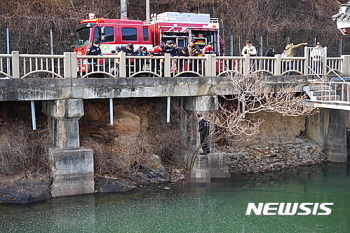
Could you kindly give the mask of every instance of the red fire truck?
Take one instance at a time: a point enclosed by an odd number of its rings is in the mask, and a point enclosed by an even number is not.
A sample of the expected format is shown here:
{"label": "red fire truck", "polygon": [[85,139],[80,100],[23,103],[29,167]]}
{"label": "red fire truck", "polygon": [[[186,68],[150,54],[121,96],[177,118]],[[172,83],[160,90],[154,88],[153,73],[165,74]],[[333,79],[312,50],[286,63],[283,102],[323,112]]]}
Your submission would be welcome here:
{"label": "red fire truck", "polygon": [[[100,46],[103,54],[114,54],[117,46],[125,46],[131,42],[136,50],[140,46],[145,46],[149,49],[154,46],[162,44],[169,40],[173,41],[176,46],[181,47],[187,46],[193,38],[201,49],[209,42],[213,42],[214,50],[219,56],[222,51],[220,44],[221,40],[219,34],[219,23],[217,18],[210,18],[209,14],[184,13],[172,12],[166,12],[152,15],[150,22],[144,22],[139,20],[121,19],[112,19],[96,18],[93,14],[89,14],[89,19],[82,20],[76,30],[76,44],[74,50],[78,56],[85,55],[87,46],[95,39],[99,39],[101,42]],[[81,71],[86,73],[86,68],[83,64]],[[79,65],[78,72],[80,70]]]}
{"label": "red fire truck", "polygon": [[164,43],[169,40],[173,41],[178,47],[186,47],[193,38],[201,49],[210,42],[213,42],[214,49],[217,53],[217,55],[220,55],[220,46],[219,27],[219,23],[217,18],[210,18],[210,14],[183,13],[173,12],[166,12],[153,16],[149,26],[151,30],[151,34],[153,38],[153,44],[158,45]]}

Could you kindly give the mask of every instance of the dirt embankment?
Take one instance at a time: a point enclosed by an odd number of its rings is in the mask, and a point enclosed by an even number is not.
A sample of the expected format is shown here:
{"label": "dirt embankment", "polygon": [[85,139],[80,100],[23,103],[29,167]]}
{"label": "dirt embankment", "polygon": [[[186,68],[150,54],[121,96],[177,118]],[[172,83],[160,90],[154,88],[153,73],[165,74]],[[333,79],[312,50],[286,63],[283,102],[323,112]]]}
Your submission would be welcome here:
{"label": "dirt embankment", "polygon": [[[84,100],[85,114],[80,120],[81,144],[93,149],[96,179],[96,190],[102,192],[108,192],[107,189],[125,191],[133,186],[146,185],[153,183],[174,182],[184,179],[182,166],[183,156],[179,148],[183,149],[181,137],[181,128],[175,117],[171,124],[166,123],[166,100],[152,98],[146,99],[114,100],[114,125],[110,125],[109,104],[107,100]],[[256,116],[265,120],[261,127],[261,131],[255,139],[247,143],[228,141],[224,144],[217,145],[217,149],[231,153],[230,167],[232,172],[262,172],[272,170],[262,168],[274,163],[273,169],[282,169],[285,161],[291,166],[298,164],[309,163],[309,159],[304,161],[296,154],[307,154],[312,159],[317,158],[321,151],[315,149],[316,147],[300,141],[293,144],[295,138],[300,137],[305,129],[305,117],[284,117],[276,113],[260,113]],[[38,130],[34,132],[31,128],[30,104],[26,102],[5,102],[0,105],[0,130],[2,137],[10,138],[16,136],[12,142],[17,142],[23,145],[33,145],[27,139],[40,131],[42,138],[50,136],[47,130],[47,117],[41,113],[41,103],[37,103],[36,111]],[[6,164],[12,167],[7,174],[24,174],[20,179],[18,177],[6,183],[19,186],[13,189],[18,193],[21,182],[38,180],[39,185],[49,187],[50,183],[48,160],[43,145],[35,150],[31,150],[33,155],[37,156],[39,163],[31,164],[32,160],[27,160],[32,156],[24,156],[20,158],[13,164]],[[27,128],[20,134],[13,134],[18,131],[18,122],[24,122]],[[4,166],[5,160],[13,155],[1,153],[0,166]],[[156,165],[149,163],[151,155],[158,161]],[[1,182],[2,190],[12,189]],[[296,146],[306,150],[296,153]],[[39,137],[36,143],[43,144]],[[175,116],[177,112],[173,111],[171,115]],[[47,192],[47,188],[43,188],[43,192]],[[2,192],[1,196],[9,195]],[[15,143],[11,148],[17,148]],[[30,199],[27,195],[22,198]],[[1,143],[9,140],[2,140]],[[12,153],[19,153],[14,150]]]}

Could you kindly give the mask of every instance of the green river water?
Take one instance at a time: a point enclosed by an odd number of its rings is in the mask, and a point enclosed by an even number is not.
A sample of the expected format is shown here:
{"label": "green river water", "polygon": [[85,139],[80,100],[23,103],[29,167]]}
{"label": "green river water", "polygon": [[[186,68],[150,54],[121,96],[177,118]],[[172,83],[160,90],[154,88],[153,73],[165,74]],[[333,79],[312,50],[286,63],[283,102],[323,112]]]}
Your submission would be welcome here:
{"label": "green river water", "polygon": [[[248,175],[244,174],[222,179],[211,179],[211,182],[193,183],[185,185],[167,186],[171,189],[164,189],[164,185],[136,190],[123,194],[112,193],[108,194],[83,195],[74,197],[56,198],[45,202],[22,205],[0,205],[0,232],[350,232],[350,166],[345,164],[325,164],[317,166],[305,167],[297,171],[269,173]],[[272,203],[335,203],[328,207],[332,210],[330,215],[301,215],[283,216],[277,215],[271,216],[251,214],[247,217],[246,212],[248,203]]]}

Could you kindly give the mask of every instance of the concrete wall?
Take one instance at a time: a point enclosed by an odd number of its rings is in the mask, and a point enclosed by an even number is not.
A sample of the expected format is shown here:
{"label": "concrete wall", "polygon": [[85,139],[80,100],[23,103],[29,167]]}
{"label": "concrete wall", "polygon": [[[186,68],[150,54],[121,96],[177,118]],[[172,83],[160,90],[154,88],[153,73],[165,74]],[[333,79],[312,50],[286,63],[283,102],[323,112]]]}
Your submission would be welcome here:
{"label": "concrete wall", "polygon": [[[226,76],[218,77],[195,77],[157,78],[144,77],[122,78],[115,79],[113,78],[98,78],[52,79],[8,79],[0,80],[0,101],[17,101],[38,100],[77,99],[121,98],[146,97],[168,97],[195,96],[230,95],[235,94],[233,87],[231,78]],[[308,85],[307,76],[277,76],[267,78],[266,91],[277,91],[289,87],[292,92],[303,92],[302,87]]]}
{"label": "concrete wall", "polygon": [[319,143],[323,147],[324,151],[327,155],[328,161],[335,162],[347,162],[347,153],[346,130],[346,111],[342,110],[326,109],[321,109],[319,113],[308,117],[306,125],[306,136],[314,140]]}

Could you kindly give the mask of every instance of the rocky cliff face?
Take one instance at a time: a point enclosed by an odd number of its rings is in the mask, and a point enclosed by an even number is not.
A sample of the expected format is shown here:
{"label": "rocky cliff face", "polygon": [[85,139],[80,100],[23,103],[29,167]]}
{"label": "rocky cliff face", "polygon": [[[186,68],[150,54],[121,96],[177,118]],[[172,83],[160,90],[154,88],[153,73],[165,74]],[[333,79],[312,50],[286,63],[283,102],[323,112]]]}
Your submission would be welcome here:
{"label": "rocky cliff face", "polygon": [[163,104],[161,99],[152,98],[148,99],[114,100],[114,109],[113,107],[114,115],[114,124],[110,126],[110,112],[108,100],[93,100],[85,101],[85,111],[83,116],[80,121],[80,127],[81,135],[88,136],[108,142],[115,140],[120,144],[127,143],[127,139],[136,135],[142,130],[149,130],[156,125],[158,120],[163,116],[163,120],[165,120],[165,116],[164,114],[166,106],[164,101]]}

